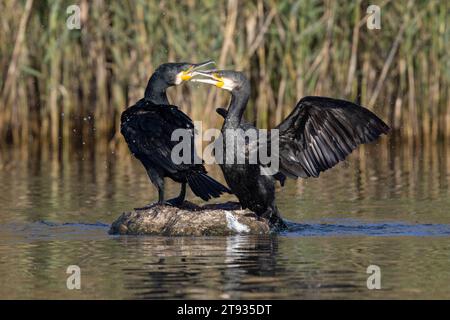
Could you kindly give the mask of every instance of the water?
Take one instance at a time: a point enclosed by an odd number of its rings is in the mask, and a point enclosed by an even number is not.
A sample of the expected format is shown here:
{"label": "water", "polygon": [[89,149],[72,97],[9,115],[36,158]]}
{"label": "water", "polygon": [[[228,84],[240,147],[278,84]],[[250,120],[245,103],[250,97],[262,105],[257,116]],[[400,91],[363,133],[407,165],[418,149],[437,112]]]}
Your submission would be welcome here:
{"label": "water", "polygon": [[[0,298],[119,298],[221,298],[225,299],[258,298],[276,299],[283,298],[363,298],[450,298],[450,148],[442,145],[421,148],[405,143],[395,143],[392,139],[381,144],[364,147],[353,153],[346,162],[325,173],[318,179],[291,181],[277,193],[278,205],[284,217],[290,221],[291,230],[278,235],[192,238],[113,236],[107,234],[110,223],[122,212],[156,199],[156,194],[139,163],[130,157],[124,149],[114,153],[107,150],[65,150],[55,154],[41,147],[34,150],[2,150],[0,160]],[[68,265],[78,265],[81,269],[81,290],[68,290],[66,286]],[[368,265],[378,265],[381,270],[381,290],[367,290]],[[168,183],[168,197],[177,195],[178,187]],[[214,177],[221,179],[220,171],[209,168]],[[230,195],[219,201],[235,200]]]}

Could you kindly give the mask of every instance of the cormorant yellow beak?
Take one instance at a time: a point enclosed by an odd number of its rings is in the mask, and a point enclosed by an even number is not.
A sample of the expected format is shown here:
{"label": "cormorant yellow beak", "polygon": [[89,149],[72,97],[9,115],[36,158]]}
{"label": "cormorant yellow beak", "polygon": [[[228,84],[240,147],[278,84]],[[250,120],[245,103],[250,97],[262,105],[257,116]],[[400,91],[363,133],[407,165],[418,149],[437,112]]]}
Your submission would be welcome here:
{"label": "cormorant yellow beak", "polygon": [[206,66],[211,64],[215,64],[215,61],[213,60],[207,60],[207,61],[200,63],[196,64],[192,64],[188,69],[181,72],[179,76],[182,81],[188,81],[193,77],[193,73],[198,70]]}
{"label": "cormorant yellow beak", "polygon": [[199,75],[209,78],[207,79],[202,78],[198,78],[191,80],[194,82],[200,82],[214,85],[217,87],[221,88],[224,86],[225,80],[224,78],[219,75],[219,73],[213,70],[209,70],[211,71],[202,72],[198,71],[193,72],[193,76]]}
{"label": "cormorant yellow beak", "polygon": [[214,80],[216,80],[216,84],[215,85],[220,88],[224,86],[224,78],[222,77],[217,73],[213,73],[212,75]]}
{"label": "cormorant yellow beak", "polygon": [[192,71],[192,67],[190,68],[186,71],[182,71],[180,77],[182,81],[189,81],[192,77],[191,73]]}

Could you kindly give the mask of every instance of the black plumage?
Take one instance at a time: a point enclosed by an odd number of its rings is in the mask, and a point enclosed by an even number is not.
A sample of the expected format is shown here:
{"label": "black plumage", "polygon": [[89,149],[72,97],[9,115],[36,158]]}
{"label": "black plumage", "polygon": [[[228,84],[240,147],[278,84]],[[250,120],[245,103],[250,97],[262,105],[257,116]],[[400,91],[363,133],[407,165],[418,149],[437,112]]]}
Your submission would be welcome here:
{"label": "black plumage", "polygon": [[[302,98],[287,118],[278,125],[278,146],[279,171],[272,175],[261,175],[261,163],[255,164],[222,164],[221,167],[229,187],[238,198],[242,206],[250,209],[260,216],[268,218],[272,225],[277,228],[285,228],[275,203],[275,181],[279,180],[283,186],[286,177],[294,178],[318,177],[320,173],[334,166],[352,152],[358,145],[376,140],[382,134],[387,134],[389,130],[388,126],[372,112],[358,105],[348,101],[323,97],[315,97],[311,96]],[[233,71],[214,71],[214,73],[197,73],[208,78],[196,78],[192,81],[209,83],[231,92],[231,99],[228,111],[220,108],[216,111],[225,118],[222,130],[224,142],[224,154],[226,150],[227,129],[257,130],[255,127],[242,119],[250,94],[250,86],[248,81],[242,73]],[[246,148],[252,148],[250,144],[246,144]]]}
{"label": "black plumage", "polygon": [[276,127],[279,131],[280,161],[280,171],[284,174],[291,177],[318,177],[320,173],[334,166],[352,152],[358,145],[374,141],[382,134],[387,134],[389,130],[388,126],[372,112],[358,105],[348,101],[323,97],[309,96],[301,99],[288,117]]}
{"label": "black plumage", "polygon": [[[206,201],[214,197],[218,197],[225,192],[231,192],[227,188],[208,176],[203,164],[196,164],[194,160],[195,155],[194,146],[194,126],[192,120],[175,106],[169,104],[166,94],[166,88],[181,83],[179,76],[187,70],[193,70],[197,65],[182,63],[171,63],[162,65],[158,68],[149,80],[145,93],[145,97],[124,111],[121,116],[121,131],[133,155],[142,162],[152,183],[158,188],[158,203],[169,203],[173,205],[180,205],[184,201],[186,190],[186,182],[190,186],[194,194]],[[171,155],[172,149],[179,141],[172,141],[172,132],[177,129],[186,129],[190,134],[192,150],[191,151],[191,162],[177,164],[172,161]],[[164,202],[164,177],[168,177],[182,184],[180,195],[176,198]]]}

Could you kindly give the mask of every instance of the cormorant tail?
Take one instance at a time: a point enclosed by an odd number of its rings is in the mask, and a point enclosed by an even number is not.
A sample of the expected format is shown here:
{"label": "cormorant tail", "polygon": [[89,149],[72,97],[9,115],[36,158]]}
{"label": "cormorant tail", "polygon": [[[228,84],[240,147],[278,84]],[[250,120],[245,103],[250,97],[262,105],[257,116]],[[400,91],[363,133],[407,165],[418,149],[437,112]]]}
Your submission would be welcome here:
{"label": "cormorant tail", "polygon": [[188,183],[191,189],[195,195],[199,197],[205,201],[207,201],[213,197],[215,198],[219,197],[223,193],[228,193],[232,194],[231,190],[221,184],[215,180],[204,173],[193,173],[188,178]]}

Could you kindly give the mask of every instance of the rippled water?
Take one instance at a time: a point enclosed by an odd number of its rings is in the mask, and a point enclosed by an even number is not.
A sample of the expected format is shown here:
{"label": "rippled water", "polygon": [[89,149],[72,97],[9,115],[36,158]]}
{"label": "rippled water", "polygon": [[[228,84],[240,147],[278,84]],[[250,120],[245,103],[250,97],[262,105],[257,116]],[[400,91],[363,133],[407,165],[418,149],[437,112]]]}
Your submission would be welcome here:
{"label": "rippled water", "polygon": [[[191,238],[112,236],[107,234],[109,224],[122,212],[156,199],[156,194],[140,165],[124,151],[116,153],[87,150],[66,150],[54,153],[42,148],[35,150],[2,150],[0,160],[0,298],[296,298],[450,298],[450,148],[443,145],[424,148],[392,141],[359,149],[345,162],[316,179],[291,181],[277,193],[279,209],[290,222],[290,231],[277,235]],[[81,290],[68,290],[66,286],[68,265],[78,265],[81,269]],[[378,265],[381,270],[381,290],[367,290],[368,265]],[[169,196],[177,195],[178,186],[168,184]],[[220,179],[220,171],[211,168],[212,175]],[[235,200],[230,195],[219,201]]]}

